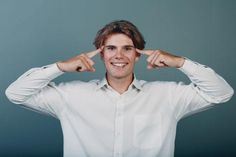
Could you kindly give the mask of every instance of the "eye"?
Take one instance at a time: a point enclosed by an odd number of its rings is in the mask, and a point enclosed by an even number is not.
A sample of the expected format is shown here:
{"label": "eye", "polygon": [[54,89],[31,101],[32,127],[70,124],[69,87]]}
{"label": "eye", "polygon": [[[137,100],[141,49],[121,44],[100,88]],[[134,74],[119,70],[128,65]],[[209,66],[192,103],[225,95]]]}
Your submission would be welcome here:
{"label": "eye", "polygon": [[125,47],[125,50],[128,51],[132,50],[132,47]]}
{"label": "eye", "polygon": [[124,50],[129,52],[134,50],[134,47],[129,46],[125,46],[127,47],[124,47]]}
{"label": "eye", "polygon": [[117,48],[113,46],[108,46],[107,45],[106,50],[111,51],[113,51]]}
{"label": "eye", "polygon": [[114,50],[116,48],[112,47],[109,47],[106,49],[110,50]]}

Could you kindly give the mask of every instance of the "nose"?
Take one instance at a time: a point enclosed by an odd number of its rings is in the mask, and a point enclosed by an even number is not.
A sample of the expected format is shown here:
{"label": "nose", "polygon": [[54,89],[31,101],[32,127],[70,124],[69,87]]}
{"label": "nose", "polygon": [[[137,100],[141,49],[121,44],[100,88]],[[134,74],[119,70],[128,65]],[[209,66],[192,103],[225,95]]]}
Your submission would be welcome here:
{"label": "nose", "polygon": [[117,49],[117,51],[115,55],[116,58],[118,59],[123,57],[123,50],[121,49]]}

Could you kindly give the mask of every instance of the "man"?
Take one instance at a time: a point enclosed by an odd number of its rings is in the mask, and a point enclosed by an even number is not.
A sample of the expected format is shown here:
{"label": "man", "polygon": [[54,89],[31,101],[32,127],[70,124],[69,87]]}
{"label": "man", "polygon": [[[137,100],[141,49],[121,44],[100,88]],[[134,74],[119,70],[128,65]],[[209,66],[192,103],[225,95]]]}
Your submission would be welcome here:
{"label": "man", "polygon": [[[136,27],[128,21],[121,20],[112,22],[108,24],[98,32],[94,43],[97,49],[91,52],[83,53],[68,60],[59,62],[46,66],[29,70],[8,87],[6,94],[10,101],[14,103],[23,105],[41,112],[50,114],[60,120],[64,136],[64,157],[85,157],[89,156],[94,157],[145,157],[173,157],[177,122],[185,116],[204,110],[216,104],[228,101],[233,96],[233,90],[227,82],[210,68],[182,57],[173,55],[169,53],[159,50],[143,50],[145,42],[141,34]],[[187,86],[181,83],[157,81],[153,82],[148,82],[141,80],[137,80],[134,74],[134,67],[141,54],[147,56],[147,69],[153,69],[167,67],[177,68],[188,76],[192,83]],[[51,82],[55,78],[67,72],[74,72],[95,71],[94,63],[92,59],[96,54],[100,54],[106,69],[106,74],[103,80],[95,80],[88,82],[76,81],[64,83],[57,85]]]}

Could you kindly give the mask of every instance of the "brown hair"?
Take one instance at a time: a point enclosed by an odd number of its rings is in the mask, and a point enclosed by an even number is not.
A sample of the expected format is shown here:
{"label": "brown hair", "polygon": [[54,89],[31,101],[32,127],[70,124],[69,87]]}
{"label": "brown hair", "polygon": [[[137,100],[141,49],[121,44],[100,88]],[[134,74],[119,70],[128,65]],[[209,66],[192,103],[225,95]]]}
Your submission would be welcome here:
{"label": "brown hair", "polygon": [[106,25],[101,29],[97,32],[94,42],[95,47],[98,48],[105,44],[105,42],[109,36],[115,34],[119,33],[126,35],[132,40],[135,47],[142,50],[143,49],[145,48],[145,41],[142,35],[136,26],[130,22],[125,20],[116,20]]}

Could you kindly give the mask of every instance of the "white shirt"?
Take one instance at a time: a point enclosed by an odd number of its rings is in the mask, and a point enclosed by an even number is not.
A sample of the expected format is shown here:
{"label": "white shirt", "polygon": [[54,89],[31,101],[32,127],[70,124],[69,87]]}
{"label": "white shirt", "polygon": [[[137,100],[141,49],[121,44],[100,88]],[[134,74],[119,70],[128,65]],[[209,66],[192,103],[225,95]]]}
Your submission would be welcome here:
{"label": "white shirt", "polygon": [[121,95],[110,87],[105,79],[101,80],[95,80],[88,82],[76,81],[64,83],[57,85],[51,82],[55,78],[63,74],[55,64],[40,68],[34,68],[28,71],[10,85],[6,91],[6,95],[13,103],[20,104],[28,108],[52,115],[60,120],[64,139],[64,156],[67,157],[173,157],[177,123],[183,117],[206,109],[217,103],[225,102],[231,98],[233,94],[233,90],[226,82],[223,78],[218,75],[211,69],[198,63],[186,60],[183,66],[180,70],[186,74],[190,79],[192,83],[188,85],[181,83],[156,81],[150,82],[134,79],[126,92]]}

